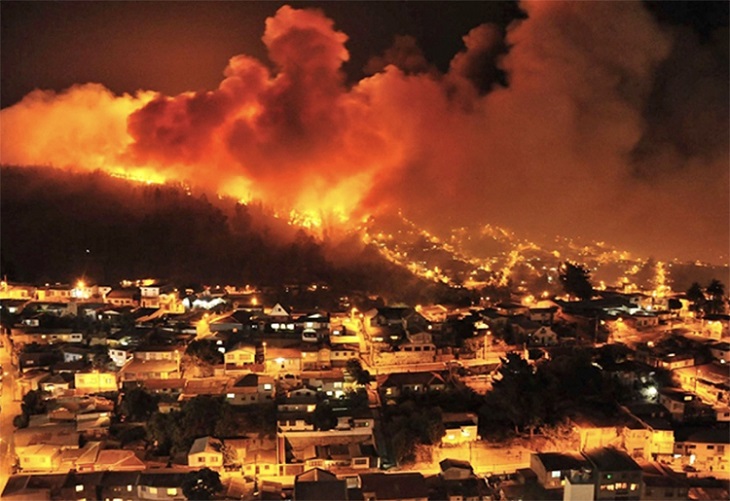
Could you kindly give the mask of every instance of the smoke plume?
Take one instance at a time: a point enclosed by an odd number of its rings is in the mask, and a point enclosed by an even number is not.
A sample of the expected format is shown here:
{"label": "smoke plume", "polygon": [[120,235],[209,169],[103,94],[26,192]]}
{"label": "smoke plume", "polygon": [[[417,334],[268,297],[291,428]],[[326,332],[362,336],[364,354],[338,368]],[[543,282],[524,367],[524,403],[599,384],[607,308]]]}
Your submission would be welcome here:
{"label": "smoke plume", "polygon": [[[702,43],[691,33],[661,25],[637,2],[528,2],[522,5],[528,17],[510,26],[505,35],[491,25],[477,26],[464,36],[464,49],[454,56],[448,71],[442,74],[426,60],[412,37],[398,37],[393,48],[372,58],[362,81],[348,82],[341,66],[348,60],[347,38],[322,11],[283,7],[267,21],[262,39],[268,51],[268,63],[242,54],[231,58],[218,89],[169,96],[148,92],[116,97],[99,84],[79,85],[59,94],[38,90],[2,112],[2,164],[50,165],[80,169],[105,169],[158,179],[183,180],[245,200],[259,199],[278,208],[343,220],[397,208],[435,231],[477,222],[504,225],[537,239],[557,234],[604,240],[654,257],[726,260],[729,245],[727,35]],[[507,86],[500,85],[498,74],[506,74]]]}

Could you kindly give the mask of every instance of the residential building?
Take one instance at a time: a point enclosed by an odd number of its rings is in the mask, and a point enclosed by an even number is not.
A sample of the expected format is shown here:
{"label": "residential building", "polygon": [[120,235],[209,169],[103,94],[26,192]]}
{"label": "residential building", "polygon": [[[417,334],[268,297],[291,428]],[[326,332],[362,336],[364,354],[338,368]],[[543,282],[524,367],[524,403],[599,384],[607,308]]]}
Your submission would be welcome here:
{"label": "residential building", "polygon": [[442,420],[445,430],[445,434],[442,438],[441,445],[458,445],[476,441],[479,439],[478,432],[478,418],[476,414],[472,413],[452,413],[446,412],[442,414]]}
{"label": "residential building", "polygon": [[690,466],[700,471],[724,473],[730,472],[730,437],[727,426],[720,425],[716,427],[690,428],[680,428],[675,430],[675,456],[682,465]]}
{"label": "residential building", "polygon": [[360,482],[360,488],[364,501],[427,501],[429,493],[424,477],[421,473],[396,473],[390,474],[380,472],[376,473],[359,474]]}
{"label": "residential building", "polygon": [[213,469],[218,469],[222,468],[224,460],[223,442],[216,438],[207,436],[196,439],[193,443],[188,453],[188,465],[192,467],[200,469],[205,467]]}
{"label": "residential building", "polygon": [[537,477],[538,482],[544,489],[561,489],[565,484],[565,479],[569,477],[572,471],[583,469],[589,465],[588,461],[582,456],[576,453],[569,453],[547,452],[545,453],[535,453],[531,454],[530,463],[530,467]]}

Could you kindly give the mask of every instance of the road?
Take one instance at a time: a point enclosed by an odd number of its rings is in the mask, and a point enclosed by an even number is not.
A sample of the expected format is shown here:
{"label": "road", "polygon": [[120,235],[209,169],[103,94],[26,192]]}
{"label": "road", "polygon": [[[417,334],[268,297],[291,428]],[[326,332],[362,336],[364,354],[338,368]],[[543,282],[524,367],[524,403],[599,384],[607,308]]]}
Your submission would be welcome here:
{"label": "road", "polygon": [[0,386],[1,395],[0,396],[0,494],[4,488],[11,473],[15,458],[13,443],[13,418],[20,413],[20,402],[13,402],[13,388],[15,377],[15,369],[11,366],[10,345],[8,338],[4,335],[0,335],[3,345],[0,349],[0,363],[3,368],[3,380]]}

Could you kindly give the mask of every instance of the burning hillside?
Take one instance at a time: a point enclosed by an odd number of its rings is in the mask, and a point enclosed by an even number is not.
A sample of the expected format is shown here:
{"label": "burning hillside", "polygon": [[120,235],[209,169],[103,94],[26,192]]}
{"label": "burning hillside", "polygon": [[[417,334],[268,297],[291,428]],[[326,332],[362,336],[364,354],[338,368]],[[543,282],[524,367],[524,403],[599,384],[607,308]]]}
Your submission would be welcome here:
{"label": "burning hillside", "polygon": [[[463,35],[463,49],[454,55],[444,72],[431,66],[412,39],[401,38],[382,56],[374,55],[368,76],[349,82],[342,66],[350,59],[349,39],[323,11],[284,6],[266,20],[262,38],[268,60],[243,54],[231,57],[217,88],[170,95],[146,90],[118,96],[99,83],[78,84],[62,91],[36,90],[0,112],[3,165],[47,165],[79,171],[98,171],[149,183],[172,182],[271,207],[281,218],[320,232],[338,225],[351,230],[372,215],[399,213],[417,225],[440,231],[445,252],[459,241],[458,261],[468,261],[461,282],[481,282],[504,267],[529,266],[530,241],[510,248],[505,262],[487,262],[500,248],[462,252],[504,226],[543,244],[558,233],[580,240],[605,240],[627,249],[666,260],[678,258],[727,263],[728,215],[727,81],[714,78],[722,47],[696,41],[684,32],[663,26],[639,3],[617,2],[524,2],[527,19],[515,21],[504,31],[483,23]],[[409,265],[414,271],[440,279],[444,268],[420,265],[421,258]],[[506,82],[482,78],[497,71],[506,74]],[[672,92],[689,84],[691,100]],[[687,78],[689,73],[709,76],[700,80]],[[467,254],[487,261],[471,262]]]}

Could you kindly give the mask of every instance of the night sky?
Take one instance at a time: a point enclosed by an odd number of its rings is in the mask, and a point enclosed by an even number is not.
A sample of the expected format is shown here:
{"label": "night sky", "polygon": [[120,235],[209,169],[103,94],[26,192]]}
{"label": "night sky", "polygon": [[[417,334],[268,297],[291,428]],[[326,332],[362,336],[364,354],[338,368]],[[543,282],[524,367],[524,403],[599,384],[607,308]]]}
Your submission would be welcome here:
{"label": "night sky", "polygon": [[3,164],[40,164],[84,170],[101,169],[130,172],[166,180],[186,180],[245,200],[260,199],[304,211],[334,211],[342,221],[397,208],[432,230],[476,223],[500,224],[537,240],[558,234],[602,240],[656,258],[700,259],[727,264],[730,223],[728,136],[728,3],[724,2],[541,2],[520,4],[493,2],[296,2],[287,7],[281,2],[1,2],[1,160]]}

